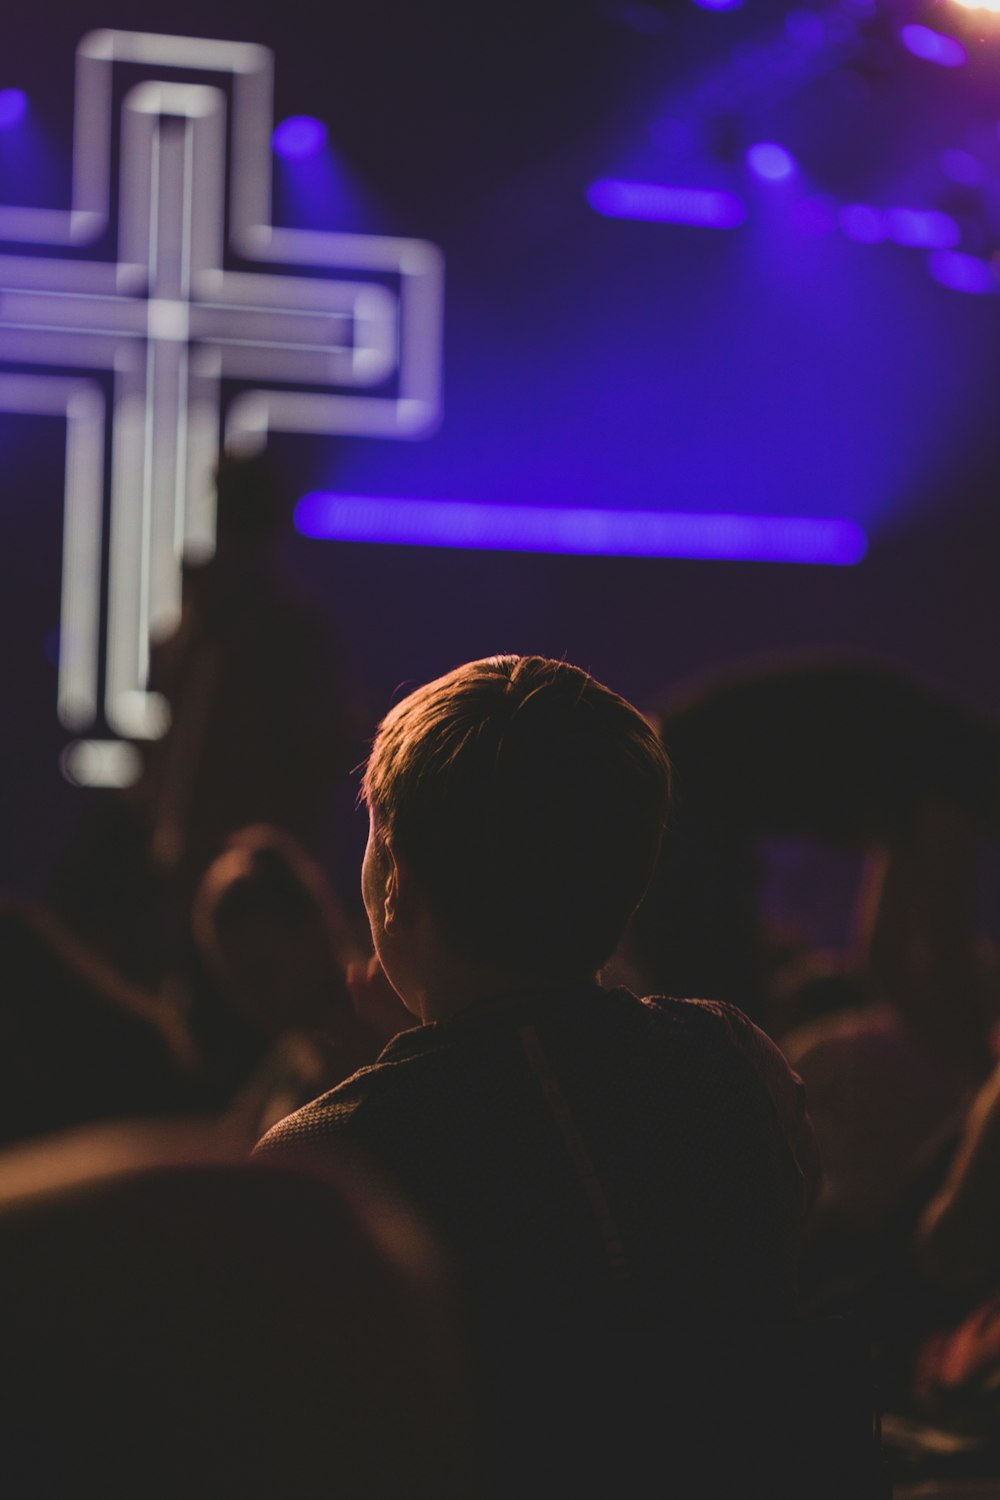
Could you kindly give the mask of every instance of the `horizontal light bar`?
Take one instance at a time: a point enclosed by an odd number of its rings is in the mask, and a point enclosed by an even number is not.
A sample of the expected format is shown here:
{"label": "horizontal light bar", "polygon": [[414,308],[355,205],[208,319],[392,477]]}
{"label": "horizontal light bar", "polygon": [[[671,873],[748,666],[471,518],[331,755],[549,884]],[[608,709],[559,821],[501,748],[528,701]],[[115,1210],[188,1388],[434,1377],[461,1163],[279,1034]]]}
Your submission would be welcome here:
{"label": "horizontal light bar", "polygon": [[844,519],[491,504],[433,500],[366,497],[313,492],[301,498],[294,513],[296,530],[315,539],[436,547],[527,552],[806,563],[848,566],[859,562],[867,552],[867,537],[858,523]]}
{"label": "horizontal light bar", "polygon": [[595,181],[587,187],[587,200],[595,211],[606,217],[675,223],[723,229],[737,228],[746,219],[746,208],[742,201],[734,195],[723,191],[604,178]]}

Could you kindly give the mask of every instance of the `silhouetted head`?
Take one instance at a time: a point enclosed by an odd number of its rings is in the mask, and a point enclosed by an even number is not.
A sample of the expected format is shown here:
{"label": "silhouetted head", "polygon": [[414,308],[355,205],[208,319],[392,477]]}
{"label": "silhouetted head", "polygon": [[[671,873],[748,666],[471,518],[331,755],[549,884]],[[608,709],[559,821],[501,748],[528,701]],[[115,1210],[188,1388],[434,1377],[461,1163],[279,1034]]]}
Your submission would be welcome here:
{"label": "silhouetted head", "polygon": [[467,1495],[457,1475],[463,1438],[461,1366],[450,1277],[424,1225],[351,1161],[328,1155],[307,1172],[252,1161],[209,1121],[93,1127],[0,1155],[0,1246],[8,1275],[0,1292],[6,1358],[0,1373],[0,1491],[41,1500],[97,1493],[109,1500],[241,1497],[252,1500],[342,1495],[367,1500]]}
{"label": "silhouetted head", "polygon": [[[387,853],[406,862],[446,943],[460,959],[476,966],[529,975],[591,975],[608,960],[650,877],[659,849],[669,799],[669,766],[656,734],[636,708],[578,668],[556,660],[507,655],[469,663],[420,688],[392,709],[378,729],[362,785],[374,828],[366,861],[366,885]],[[379,916],[371,888],[365,896],[378,945]]]}
{"label": "silhouetted head", "polygon": [[238,832],[204,874],[193,905],[193,931],[200,951],[231,1003],[259,1031],[272,1036],[288,1029],[321,1027],[335,1005],[348,1002],[343,980],[345,924],[336,896],[320,867],[291,835],[271,825],[254,825]]}

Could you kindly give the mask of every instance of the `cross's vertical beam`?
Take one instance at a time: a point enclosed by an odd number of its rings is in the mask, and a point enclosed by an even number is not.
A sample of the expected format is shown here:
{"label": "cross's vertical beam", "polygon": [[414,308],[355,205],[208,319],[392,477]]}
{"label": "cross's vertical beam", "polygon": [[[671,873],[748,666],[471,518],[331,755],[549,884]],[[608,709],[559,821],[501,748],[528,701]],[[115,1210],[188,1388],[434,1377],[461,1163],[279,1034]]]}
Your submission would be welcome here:
{"label": "cross's vertical beam", "polygon": [[[208,295],[220,278],[224,252],[226,98],[222,91],[213,87],[201,87],[198,108],[191,116],[191,154],[186,180],[190,206],[188,274],[191,298]],[[185,493],[183,552],[190,560],[204,560],[212,554],[215,544],[215,493],[211,475],[219,452],[222,361],[217,347],[204,345],[193,348],[188,372]]]}
{"label": "cross's vertical beam", "polygon": [[105,402],[98,388],[89,382],[85,387],[72,391],[67,402],[66,467],[57,710],[62,724],[74,730],[89,726],[97,714],[103,526]]}
{"label": "cross's vertical beam", "polygon": [[[116,407],[125,428],[113,471],[109,641],[105,713],[118,733],[148,738],[163,732],[166,704],[147,691],[150,642],[175,627],[181,611],[181,563],[190,540],[202,555],[211,549],[212,519],[204,498],[205,473],[218,446],[218,370],[210,355],[191,370],[189,311],[196,272],[221,249],[223,202],[220,192],[213,195],[212,173],[198,180],[196,170],[222,158],[224,123],[221,91],[201,86],[150,82],[136,86],[126,98],[123,111],[121,218],[121,261],[127,277],[142,272],[148,299],[145,357],[118,369]],[[199,506],[188,507],[188,490],[198,484]],[[197,179],[200,203],[193,201]]]}
{"label": "cross's vertical beam", "polygon": [[128,346],[118,351],[114,379],[114,425],[111,488],[110,556],[105,696],[106,717],[113,730],[127,738],[152,738],[166,729],[165,705],[147,694],[148,646],[142,627],[144,578],[148,556],[148,489],[146,484],[148,355],[145,349]]}
{"label": "cross's vertical beam", "polygon": [[191,121],[162,120],[156,133],[156,196],[151,204],[154,250],[150,279],[148,316],[146,452],[144,464],[144,506],[149,526],[143,635],[148,640],[171,630],[180,618],[180,564],[183,548],[186,470],[185,435],[188,392],[188,300],[190,289]]}

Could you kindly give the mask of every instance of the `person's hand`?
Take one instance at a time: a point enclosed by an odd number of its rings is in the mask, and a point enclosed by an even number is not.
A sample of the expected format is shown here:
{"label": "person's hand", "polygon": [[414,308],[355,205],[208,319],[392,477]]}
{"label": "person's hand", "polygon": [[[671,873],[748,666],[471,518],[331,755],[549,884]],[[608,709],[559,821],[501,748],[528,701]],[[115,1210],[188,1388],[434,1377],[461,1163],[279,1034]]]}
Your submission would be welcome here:
{"label": "person's hand", "polygon": [[370,1034],[380,1049],[401,1031],[410,1029],[419,1024],[419,1019],[408,1010],[391,985],[384,972],[377,956],[373,955],[369,960],[347,964],[346,983],[358,1021]]}

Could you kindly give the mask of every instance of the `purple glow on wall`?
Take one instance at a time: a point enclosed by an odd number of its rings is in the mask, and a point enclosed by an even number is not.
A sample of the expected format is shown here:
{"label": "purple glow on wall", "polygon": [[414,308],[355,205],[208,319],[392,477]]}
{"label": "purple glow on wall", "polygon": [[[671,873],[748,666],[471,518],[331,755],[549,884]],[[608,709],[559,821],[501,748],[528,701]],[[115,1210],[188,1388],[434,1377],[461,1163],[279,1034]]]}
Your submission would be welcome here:
{"label": "purple glow on wall", "polygon": [[272,132],[272,147],[277,154],[289,160],[305,158],[321,150],[326,140],[327,133],[325,125],[315,117],[300,115],[289,117],[279,123]]}
{"label": "purple glow on wall", "polygon": [[8,128],[20,122],[24,117],[27,111],[27,95],[23,90],[15,88],[0,89],[0,129]]}
{"label": "purple glow on wall", "polygon": [[840,228],[847,237],[859,243],[868,244],[879,243],[886,239],[888,232],[883,211],[870,205],[860,204],[847,204],[841,210],[839,216]]}
{"label": "purple glow on wall", "polygon": [[939,160],[943,171],[951,180],[964,186],[975,187],[982,183],[984,176],[984,168],[980,160],[968,151],[955,148],[947,148],[940,153]]}
{"label": "purple glow on wall", "polygon": [[744,0],[693,0],[693,3],[699,8],[712,11],[724,11],[739,8],[742,4]]}
{"label": "purple glow on wall", "polygon": [[791,218],[799,230],[804,234],[815,237],[826,235],[833,230],[837,222],[834,209],[828,202],[818,198],[808,198],[791,205]]}
{"label": "purple glow on wall", "polygon": [[900,38],[905,48],[915,56],[941,66],[952,67],[963,66],[967,60],[967,55],[961,43],[956,39],[920,24],[911,24],[901,27]]}
{"label": "purple glow on wall", "polygon": [[605,217],[679,223],[696,226],[723,229],[734,229],[744,222],[746,215],[745,204],[735,195],[723,191],[611,179],[600,179],[588,185],[586,197],[591,207]]}
{"label": "purple glow on wall", "polygon": [[806,517],[571,508],[353,496],[314,491],[301,498],[295,510],[295,527],[303,535],[317,539],[435,547],[586,555],[660,557],[818,564],[848,566],[860,562],[868,548],[864,530],[852,520]]}
{"label": "purple glow on wall", "polygon": [[827,28],[823,17],[815,12],[803,9],[794,9],[785,16],[784,26],[785,34],[790,42],[808,52],[816,51],[825,45]]}

